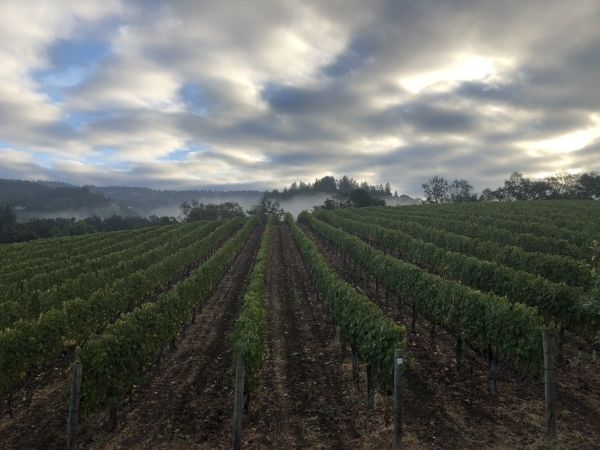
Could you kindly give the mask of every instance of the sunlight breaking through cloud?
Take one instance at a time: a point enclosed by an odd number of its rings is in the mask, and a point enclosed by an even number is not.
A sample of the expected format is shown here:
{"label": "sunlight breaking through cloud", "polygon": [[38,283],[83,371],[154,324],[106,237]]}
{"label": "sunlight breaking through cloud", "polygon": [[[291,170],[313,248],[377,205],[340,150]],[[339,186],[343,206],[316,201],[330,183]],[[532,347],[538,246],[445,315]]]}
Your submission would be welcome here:
{"label": "sunlight breaking through cloud", "polygon": [[234,0],[222,3],[200,1],[154,2],[114,0],[99,2],[5,0],[0,5],[0,53],[3,63],[0,81],[0,164],[3,177],[56,179],[104,184],[114,182],[177,188],[245,184],[270,188],[298,179],[309,180],[326,173],[346,174],[375,183],[388,181],[401,192],[418,194],[422,180],[436,173],[469,179],[477,188],[498,183],[515,170],[530,174],[566,169],[599,169],[600,99],[596,75],[600,70],[600,4],[594,0],[581,0],[574,9],[560,1],[527,0],[517,3],[454,0],[440,4],[402,0],[347,1],[342,9],[336,1],[307,3],[260,0],[251,3]]}

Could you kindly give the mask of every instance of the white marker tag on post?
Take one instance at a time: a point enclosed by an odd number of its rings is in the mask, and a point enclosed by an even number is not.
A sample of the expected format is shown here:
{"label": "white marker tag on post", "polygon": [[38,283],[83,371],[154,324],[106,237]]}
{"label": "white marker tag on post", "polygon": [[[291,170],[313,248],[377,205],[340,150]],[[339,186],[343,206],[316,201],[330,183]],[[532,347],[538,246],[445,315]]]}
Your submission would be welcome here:
{"label": "white marker tag on post", "polygon": [[402,365],[403,363],[403,358],[397,358],[396,361],[397,365]]}

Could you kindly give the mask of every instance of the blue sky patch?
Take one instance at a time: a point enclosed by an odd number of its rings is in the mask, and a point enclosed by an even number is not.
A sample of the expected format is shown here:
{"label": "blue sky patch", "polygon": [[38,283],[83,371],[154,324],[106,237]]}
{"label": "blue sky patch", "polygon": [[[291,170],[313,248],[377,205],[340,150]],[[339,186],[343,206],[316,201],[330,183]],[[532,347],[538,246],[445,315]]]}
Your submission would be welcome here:
{"label": "blue sky patch", "polygon": [[166,156],[160,159],[167,161],[178,162],[187,161],[192,154],[202,152],[208,149],[204,146],[192,143],[188,143],[184,148],[177,149],[171,152]]}
{"label": "blue sky patch", "polygon": [[61,40],[54,43],[49,50],[49,56],[52,66],[57,67],[86,66],[94,65],[111,54],[111,50],[110,43],[105,41],[95,40],[76,40]]}
{"label": "blue sky patch", "polygon": [[197,115],[206,116],[208,115],[208,102],[203,93],[201,86],[195,83],[186,83],[180,88],[179,93],[180,97],[186,106],[187,111]]}

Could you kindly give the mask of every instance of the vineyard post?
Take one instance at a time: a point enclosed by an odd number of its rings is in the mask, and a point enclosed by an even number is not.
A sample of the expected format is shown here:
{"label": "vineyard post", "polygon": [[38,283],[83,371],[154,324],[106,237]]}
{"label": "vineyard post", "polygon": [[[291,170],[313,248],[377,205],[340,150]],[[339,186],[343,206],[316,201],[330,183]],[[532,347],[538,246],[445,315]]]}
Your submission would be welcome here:
{"label": "vineyard post", "polygon": [[491,344],[488,349],[488,360],[489,364],[488,377],[488,387],[490,395],[495,396],[497,395],[497,381],[498,363],[498,359],[497,355],[493,352]]}
{"label": "vineyard post", "polygon": [[358,353],[356,348],[354,344],[351,344],[352,360],[352,369],[353,379],[357,384],[358,386],[360,383],[359,369],[358,360]]}
{"label": "vineyard post", "polygon": [[67,425],[67,450],[74,450],[76,447],[77,427],[79,415],[80,393],[82,374],[82,365],[80,362],[76,362],[73,368],[71,382],[69,388],[69,405]]}
{"label": "vineyard post", "polygon": [[26,398],[25,402],[27,405],[31,405],[33,393],[33,378],[34,378],[32,369],[29,369],[27,376],[26,383]]}
{"label": "vineyard post", "polygon": [[559,334],[557,339],[558,339],[557,349],[556,354],[556,364],[561,365],[563,360],[563,350],[562,352],[564,342],[565,340],[565,330],[563,326],[561,325]]}
{"label": "vineyard post", "polygon": [[411,329],[411,333],[414,334],[416,333],[416,302],[413,298],[412,305],[412,314]]}
{"label": "vineyard post", "polygon": [[115,431],[117,426],[118,416],[118,399],[114,396],[108,399],[108,410],[106,427],[107,431],[111,432],[111,433]]}
{"label": "vineyard post", "polygon": [[555,440],[557,436],[556,409],[556,399],[557,395],[556,376],[556,334],[549,330],[543,330],[544,373],[545,391],[545,416],[546,438],[551,441]]}
{"label": "vineyard post", "polygon": [[12,419],[13,418],[12,401],[12,395],[10,394],[9,393],[6,397],[7,404],[9,411],[9,415]]}
{"label": "vineyard post", "polygon": [[456,356],[456,364],[457,362],[456,368],[459,373],[462,367],[463,339],[462,334],[456,338],[456,344],[455,348]]}
{"label": "vineyard post", "polygon": [[374,371],[372,366],[369,362],[367,365],[367,409],[370,413],[373,411],[375,404],[375,377]]}
{"label": "vineyard post", "polygon": [[402,438],[403,431],[402,422],[402,405],[403,395],[402,378],[404,362],[402,351],[399,349],[395,349],[394,366],[394,449],[399,450],[403,449]]}
{"label": "vineyard post", "polygon": [[245,368],[244,362],[242,357],[238,356],[236,363],[236,373],[235,378],[234,399],[233,424],[233,450],[241,450],[242,429],[244,398],[244,390]]}
{"label": "vineyard post", "polygon": [[331,313],[331,338],[333,339],[336,337],[337,329],[335,318],[335,317],[332,310]]}

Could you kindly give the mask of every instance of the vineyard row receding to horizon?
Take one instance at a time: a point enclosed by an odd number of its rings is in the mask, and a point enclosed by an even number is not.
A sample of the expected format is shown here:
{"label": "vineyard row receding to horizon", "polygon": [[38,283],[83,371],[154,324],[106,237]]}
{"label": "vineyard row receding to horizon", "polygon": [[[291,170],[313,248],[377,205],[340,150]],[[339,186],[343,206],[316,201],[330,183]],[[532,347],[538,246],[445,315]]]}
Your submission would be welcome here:
{"label": "vineyard row receding to horizon", "polygon": [[[367,368],[367,399],[372,410],[375,390],[386,396],[396,392],[399,385],[395,353],[400,351],[411,370],[416,318],[429,324],[432,342],[439,331],[455,339],[457,367],[461,363],[463,347],[489,363],[489,394],[498,395],[497,374],[500,363],[531,382],[553,384],[554,364],[585,358],[595,362],[600,345],[600,206],[595,201],[549,201],[391,207],[345,208],[301,213],[296,221],[291,215],[262,217],[258,215],[228,220],[196,222],[0,246],[0,397],[6,400],[12,415],[12,400],[23,391],[30,403],[37,380],[64,358],[75,369],[71,397],[81,404],[83,422],[99,410],[111,409],[142,382],[148,370],[193,321],[241,253],[253,247],[244,296],[227,344],[232,347],[231,373],[237,366],[236,393],[244,395],[246,413],[250,396],[260,391],[262,367],[269,350],[268,327],[269,264],[277,227],[287,227],[300,256],[306,276],[314,285],[320,313],[326,316],[343,347],[350,347],[354,380],[359,362]],[[555,402],[553,387],[547,392],[546,433],[551,433]],[[408,323],[389,313],[387,302],[407,311]],[[556,337],[557,349],[546,347],[549,337]],[[566,356],[571,341],[580,353]],[[238,404],[238,445],[241,424]]]}

